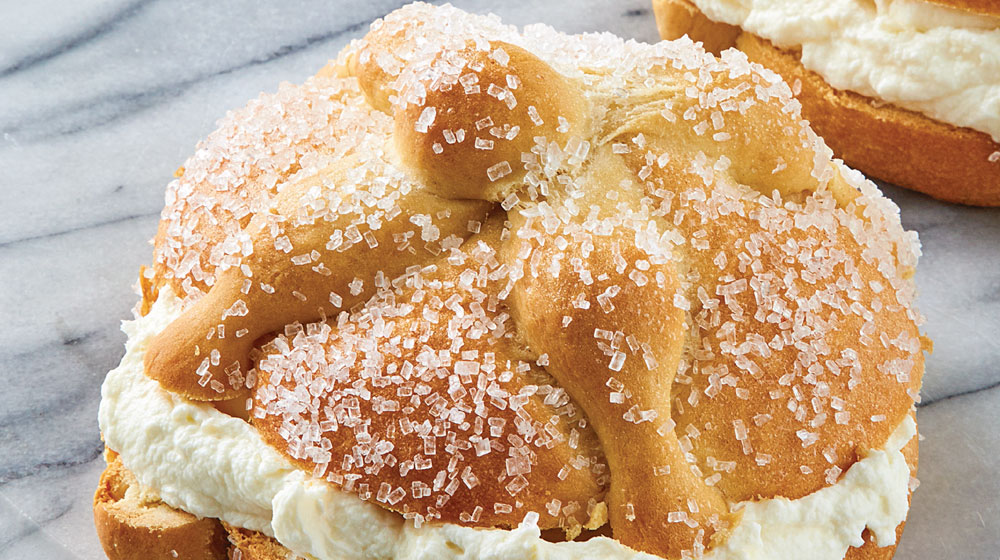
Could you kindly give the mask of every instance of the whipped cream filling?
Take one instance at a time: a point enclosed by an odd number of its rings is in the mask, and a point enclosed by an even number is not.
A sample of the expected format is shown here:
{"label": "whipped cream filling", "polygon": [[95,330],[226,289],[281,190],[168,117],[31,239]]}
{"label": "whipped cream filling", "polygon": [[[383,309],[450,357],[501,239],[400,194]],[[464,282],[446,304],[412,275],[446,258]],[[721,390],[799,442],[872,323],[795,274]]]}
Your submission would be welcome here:
{"label": "whipped cream filling", "polygon": [[[379,558],[418,559],[449,559],[468,558],[625,559],[654,558],[603,536],[582,542],[551,543],[542,539],[538,527],[528,521],[513,530],[467,528],[451,524],[424,524],[418,528],[398,515],[316,479],[291,464],[285,457],[265,443],[253,427],[204,403],[192,402],[165,390],[143,374],[143,356],[149,341],[181,313],[181,301],[165,286],[148,315],[122,323],[127,336],[126,353],[118,367],[109,373],[102,387],[99,423],[107,446],[115,451],[141,484],[154,490],[165,503],[201,517],[213,517],[272,536],[294,552],[323,560]],[[797,500],[778,498],[741,504],[744,515],[726,542],[705,555],[716,560],[751,559],[841,560],[849,547],[863,545],[862,530],[869,528],[883,547],[895,543],[895,528],[906,518],[910,471],[900,450],[916,433],[915,423],[907,416],[884,445],[850,467],[838,482]]]}
{"label": "whipped cream filling", "polygon": [[984,132],[1000,143],[1000,17],[976,14],[919,0],[799,0],[793,3],[782,0],[691,0],[711,19],[739,26],[784,48],[801,47],[803,65],[821,76],[833,87],[881,99],[947,123]]}

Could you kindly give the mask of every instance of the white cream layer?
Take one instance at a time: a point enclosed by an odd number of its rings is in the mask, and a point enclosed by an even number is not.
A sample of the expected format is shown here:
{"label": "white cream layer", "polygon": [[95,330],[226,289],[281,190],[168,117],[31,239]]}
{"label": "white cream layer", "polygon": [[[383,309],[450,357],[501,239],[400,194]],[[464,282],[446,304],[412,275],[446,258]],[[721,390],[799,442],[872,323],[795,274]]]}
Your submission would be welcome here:
{"label": "white cream layer", "polygon": [[[583,542],[551,543],[541,539],[538,527],[526,523],[514,531],[475,529],[446,524],[425,524],[418,529],[399,516],[310,477],[265,443],[254,428],[205,404],[192,402],[166,391],[143,374],[143,355],[149,340],[181,313],[180,301],[165,287],[148,315],[122,324],[128,338],[122,363],[109,373],[103,385],[99,421],[107,446],[116,451],[141,484],[154,489],[167,504],[202,517],[216,517],[233,524],[269,534],[295,552],[324,560],[374,558],[425,559],[491,558],[606,559],[654,558],[603,537]],[[895,431],[883,449],[875,451],[851,467],[837,483],[795,501],[781,498],[743,504],[744,515],[727,542],[706,556],[715,560],[756,559],[841,560],[848,547],[862,545],[861,532],[868,526],[883,546],[895,543],[895,527],[906,518],[909,470],[900,449],[915,435],[915,423],[908,417]]]}
{"label": "white cream layer", "polygon": [[711,19],[735,25],[786,48],[801,46],[803,65],[821,76],[835,88],[852,91],[883,100],[956,126],[969,127],[988,134],[1000,143],[1000,18],[974,14],[920,0],[698,0],[691,0]]}

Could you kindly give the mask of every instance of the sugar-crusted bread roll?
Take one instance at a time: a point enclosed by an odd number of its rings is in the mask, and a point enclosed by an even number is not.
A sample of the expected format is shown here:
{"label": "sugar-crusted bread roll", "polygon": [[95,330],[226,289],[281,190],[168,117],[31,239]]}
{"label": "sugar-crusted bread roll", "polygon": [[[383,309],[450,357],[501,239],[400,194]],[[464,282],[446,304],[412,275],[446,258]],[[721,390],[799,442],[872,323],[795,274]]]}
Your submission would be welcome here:
{"label": "sugar-crusted bread roll", "polygon": [[387,16],[302,86],[286,85],[226,117],[169,185],[152,268],[142,271],[142,315],[128,325],[127,355],[105,382],[100,417],[105,440],[139,484],[178,510],[226,523],[233,558],[270,559],[288,553],[319,558],[576,557],[770,557],[805,545],[833,559],[890,557],[905,517],[916,455],[913,407],[923,374],[923,348],[911,279],[919,250],[913,234],[902,231],[896,209],[872,184],[838,162],[803,119],[786,83],[733,50],[717,58],[686,40],[647,46],[606,35],[565,36],[543,26],[516,29],[448,7],[414,4]]}
{"label": "sugar-crusted bread roll", "polygon": [[[840,9],[869,19],[856,30],[823,29],[821,23],[791,14],[767,14],[756,0],[741,0],[741,10],[726,11],[714,0],[653,0],[660,35],[667,40],[687,35],[713,53],[735,46],[747,54],[748,58],[780,74],[794,89],[805,116],[838,157],[868,175],[951,202],[987,206],[1000,205],[1000,54],[1000,9],[996,3],[954,0],[909,0],[881,3],[870,9],[853,0],[843,0],[823,9],[824,22],[855,19],[830,15]],[[818,56],[841,59],[844,63],[821,70],[862,76],[854,83],[835,87],[814,64]],[[889,70],[868,67],[863,59],[851,61],[854,48],[882,56]],[[921,96],[932,88],[921,80],[953,84],[957,91]],[[822,52],[804,63],[803,47]],[[787,25],[761,24],[765,18],[772,21],[787,15]],[[868,38],[869,28],[881,30],[885,38]],[[744,17],[748,31],[735,24]],[[708,16],[699,9],[700,4],[711,10]],[[869,76],[874,85],[865,85],[863,76]],[[882,94],[866,89],[879,88]]]}

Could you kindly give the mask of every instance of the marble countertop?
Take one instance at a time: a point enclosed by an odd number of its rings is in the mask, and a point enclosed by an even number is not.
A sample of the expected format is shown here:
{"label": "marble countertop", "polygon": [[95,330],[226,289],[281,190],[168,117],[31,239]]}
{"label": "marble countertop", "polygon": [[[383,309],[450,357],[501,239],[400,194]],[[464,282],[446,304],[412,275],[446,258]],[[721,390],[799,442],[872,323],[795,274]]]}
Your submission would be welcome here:
{"label": "marble countertop", "polygon": [[[389,0],[270,1],[118,0],[38,0],[3,6],[0,29],[0,324],[0,380],[0,559],[103,559],[92,525],[91,496],[103,464],[96,415],[102,378],[123,354],[124,336],[117,327],[136,301],[131,288],[141,264],[148,263],[165,184],[223,113],[285,80],[303,81],[351,39],[363,35],[371,21],[403,3]],[[929,320],[924,331],[935,340],[935,352],[929,357],[918,415],[922,435],[918,489],[897,559],[997,559],[1000,548],[1000,211],[953,206],[888,186],[885,191],[901,206],[904,225],[919,232],[925,250],[918,273],[921,309]],[[516,25],[542,21],[568,32],[605,30],[648,42],[657,39],[648,0],[568,0],[545,2],[522,0],[461,0],[453,3],[476,12],[494,11]]]}

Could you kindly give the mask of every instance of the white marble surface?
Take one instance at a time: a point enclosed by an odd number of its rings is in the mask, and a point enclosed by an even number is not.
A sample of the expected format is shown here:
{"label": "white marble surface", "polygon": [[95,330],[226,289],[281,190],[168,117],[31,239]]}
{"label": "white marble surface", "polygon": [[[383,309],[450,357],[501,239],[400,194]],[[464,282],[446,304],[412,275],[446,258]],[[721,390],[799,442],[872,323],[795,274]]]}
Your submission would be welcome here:
{"label": "white marble surface", "polygon": [[[0,559],[103,559],[92,525],[90,499],[102,465],[96,415],[101,379],[124,353],[117,321],[128,316],[135,299],[130,287],[141,264],[148,263],[164,185],[218,117],[283,80],[302,81],[351,38],[362,35],[370,21],[403,3],[386,0],[271,1],[119,0],[37,0],[0,6],[0,325]],[[937,349],[928,360],[919,420],[925,439],[921,447],[920,480],[898,559],[1000,558],[1000,223],[1000,211],[957,207],[893,188],[885,189],[902,207],[904,224],[920,232],[925,252],[918,274],[920,302]],[[493,11],[517,25],[541,21],[570,32],[605,30],[641,40],[656,39],[647,0],[472,0],[454,3],[477,12]]]}

